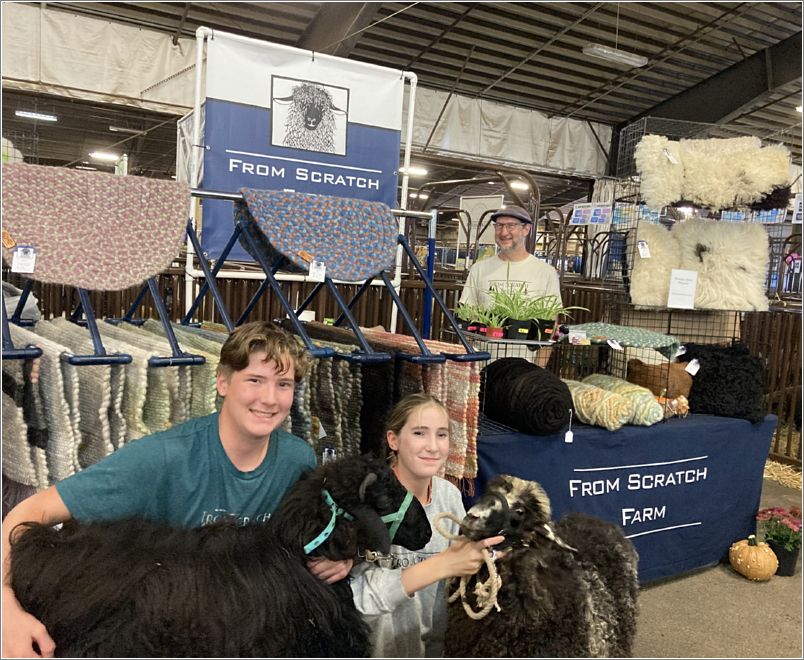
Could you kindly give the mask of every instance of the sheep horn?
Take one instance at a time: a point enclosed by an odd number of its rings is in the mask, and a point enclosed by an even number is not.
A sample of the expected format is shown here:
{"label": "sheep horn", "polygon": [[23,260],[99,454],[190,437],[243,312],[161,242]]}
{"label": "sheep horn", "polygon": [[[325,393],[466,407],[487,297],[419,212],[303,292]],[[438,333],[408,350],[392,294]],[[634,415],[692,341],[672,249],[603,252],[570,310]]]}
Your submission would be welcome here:
{"label": "sheep horn", "polygon": [[545,531],[543,534],[550,540],[554,542],[561,547],[565,549],[569,550],[573,552],[577,552],[577,549],[571,546],[566,543],[556,534],[551,525],[547,524],[544,524],[543,527]]}
{"label": "sheep horn", "polygon": [[366,489],[371,485],[377,481],[377,475],[373,472],[369,472],[364,478],[362,482],[359,487],[358,493],[360,502],[364,502]]}
{"label": "sheep horn", "polygon": [[[391,541],[387,526],[382,520],[378,513],[368,506],[359,506],[352,509],[350,513],[354,518],[359,530],[358,539],[359,544],[367,549],[386,554],[390,553]],[[369,476],[376,476],[371,473]]]}

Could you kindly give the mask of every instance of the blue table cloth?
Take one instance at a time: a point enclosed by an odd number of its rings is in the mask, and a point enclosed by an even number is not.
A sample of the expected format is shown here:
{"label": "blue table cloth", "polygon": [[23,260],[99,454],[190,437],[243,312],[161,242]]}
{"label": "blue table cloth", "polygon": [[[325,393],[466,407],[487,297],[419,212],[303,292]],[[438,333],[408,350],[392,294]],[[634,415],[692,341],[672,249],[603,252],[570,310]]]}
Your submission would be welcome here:
{"label": "blue table cloth", "polygon": [[569,511],[580,511],[619,524],[635,545],[640,557],[639,579],[642,584],[716,563],[724,558],[731,544],[755,531],[754,515],[758,511],[765,463],[776,424],[776,416],[770,415],[754,426],[746,420],[705,415],[691,415],[684,419],[674,418],[650,427],[625,426],[613,432],[593,426],[573,425],[574,442],[566,443],[563,432],[548,436],[530,436],[512,431],[506,432],[481,423],[478,444],[479,473],[475,483],[475,497],[466,497],[466,508],[484,491],[486,483],[500,472],[539,482],[551,498],[554,519]]}

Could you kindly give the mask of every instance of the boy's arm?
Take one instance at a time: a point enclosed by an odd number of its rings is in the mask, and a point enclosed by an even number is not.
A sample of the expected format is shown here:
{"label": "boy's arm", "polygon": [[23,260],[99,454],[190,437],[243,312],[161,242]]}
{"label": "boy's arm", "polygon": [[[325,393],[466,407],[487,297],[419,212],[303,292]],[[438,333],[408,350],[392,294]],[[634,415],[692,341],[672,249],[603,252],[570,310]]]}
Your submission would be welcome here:
{"label": "boy's arm", "polygon": [[[2,525],[2,562],[3,570],[2,593],[2,657],[53,657],[55,644],[42,623],[22,609],[11,587],[10,560],[10,536],[18,524],[26,522],[39,522],[47,524],[55,524],[69,520],[71,515],[54,485],[22,501],[8,513]],[[39,653],[34,649],[34,642],[39,647]]]}

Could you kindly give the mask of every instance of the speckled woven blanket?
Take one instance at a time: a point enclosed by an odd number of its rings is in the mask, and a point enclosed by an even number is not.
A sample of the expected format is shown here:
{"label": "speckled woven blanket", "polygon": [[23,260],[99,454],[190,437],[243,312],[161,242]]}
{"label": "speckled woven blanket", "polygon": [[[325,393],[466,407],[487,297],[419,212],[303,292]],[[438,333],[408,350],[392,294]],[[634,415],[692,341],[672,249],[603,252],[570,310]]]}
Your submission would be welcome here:
{"label": "speckled woven blanket", "polygon": [[[17,245],[30,245],[36,249],[35,271],[29,277],[38,281],[63,284],[94,290],[118,290],[136,285],[164,270],[179,253],[184,240],[189,200],[189,187],[179,182],[19,163],[4,163],[2,167],[3,226]],[[11,263],[14,248],[7,248],[4,240],[3,259]]]}

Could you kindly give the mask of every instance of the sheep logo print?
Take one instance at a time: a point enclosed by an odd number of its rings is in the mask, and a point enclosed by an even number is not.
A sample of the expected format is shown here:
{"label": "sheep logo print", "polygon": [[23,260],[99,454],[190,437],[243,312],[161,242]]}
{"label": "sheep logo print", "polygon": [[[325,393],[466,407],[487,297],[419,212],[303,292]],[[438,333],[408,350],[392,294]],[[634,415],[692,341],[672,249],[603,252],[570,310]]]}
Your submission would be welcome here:
{"label": "sheep logo print", "polygon": [[341,87],[326,85],[316,82],[272,75],[271,94],[273,111],[272,118],[271,145],[346,156],[346,130],[348,119],[349,90]]}

